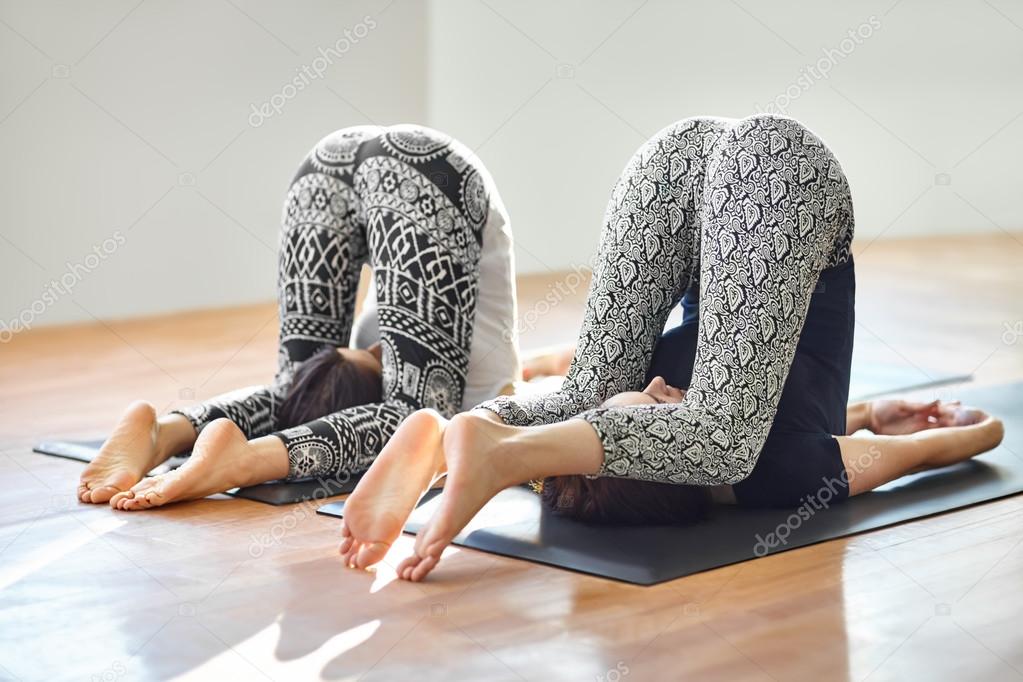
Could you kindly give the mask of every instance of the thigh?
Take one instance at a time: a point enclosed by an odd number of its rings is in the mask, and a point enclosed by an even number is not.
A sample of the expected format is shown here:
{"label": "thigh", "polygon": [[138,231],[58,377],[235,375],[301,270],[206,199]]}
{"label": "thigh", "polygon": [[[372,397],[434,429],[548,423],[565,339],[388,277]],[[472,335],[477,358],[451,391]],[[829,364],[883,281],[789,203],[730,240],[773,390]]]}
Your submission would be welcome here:
{"label": "thigh", "polygon": [[465,385],[477,301],[482,232],[487,217],[488,199],[485,184],[474,154],[442,133],[422,127],[396,126],[360,147],[354,184],[360,198],[377,295],[378,318],[383,357],[385,400],[403,402],[412,408],[431,407],[448,416],[460,410]]}
{"label": "thigh", "polygon": [[578,338],[575,356],[566,378],[566,387],[592,397],[597,402],[618,392],[638,389],[651,364],[652,355],[669,312],[699,272],[702,195],[710,152],[731,127],[732,120],[702,117],[682,120],[663,129],[640,148],[629,161],[615,185],[605,215],[605,224],[598,250],[582,328]]}
{"label": "thigh", "polygon": [[278,285],[281,347],[280,358],[282,372],[294,363],[303,361],[326,345],[345,346],[349,342],[361,267],[369,254],[360,217],[360,202],[353,186],[353,171],[359,146],[379,133],[376,127],[355,127],[339,130],[323,138],[304,159],[289,189],[283,212],[278,261]]}
{"label": "thigh", "polygon": [[797,507],[805,504],[815,509],[849,497],[849,482],[838,441],[829,433],[806,433],[774,431],[768,439],[750,477],[732,485],[738,505],[750,507]]}

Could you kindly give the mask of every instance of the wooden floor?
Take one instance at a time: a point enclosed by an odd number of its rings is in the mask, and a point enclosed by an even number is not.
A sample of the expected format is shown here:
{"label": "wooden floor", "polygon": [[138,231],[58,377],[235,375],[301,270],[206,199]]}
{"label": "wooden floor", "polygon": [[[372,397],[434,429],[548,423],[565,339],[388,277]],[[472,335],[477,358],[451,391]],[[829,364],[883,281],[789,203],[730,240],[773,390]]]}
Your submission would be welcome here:
{"label": "wooden floor", "polygon": [[[455,549],[426,584],[395,582],[392,567],[412,544],[404,537],[376,574],[344,570],[335,558],[336,521],[314,516],[314,504],[279,508],[237,499],[210,499],[153,512],[123,513],[77,503],[73,494],[81,464],[29,453],[31,443],[46,437],[101,436],[130,399],[145,397],[163,409],[270,378],[275,361],[276,311],[269,305],[129,321],[35,330],[0,347],[0,678],[138,680],[175,678],[300,679],[672,680],[1023,680],[1023,496],[691,576],[655,587],[636,587],[468,550]],[[858,353],[870,359],[974,373],[978,382],[995,383],[1023,378],[1023,235],[858,244]],[[534,305],[563,280],[549,275],[522,280],[520,312],[537,318],[522,334],[526,347],[571,339],[580,319],[584,286],[548,308]]]}

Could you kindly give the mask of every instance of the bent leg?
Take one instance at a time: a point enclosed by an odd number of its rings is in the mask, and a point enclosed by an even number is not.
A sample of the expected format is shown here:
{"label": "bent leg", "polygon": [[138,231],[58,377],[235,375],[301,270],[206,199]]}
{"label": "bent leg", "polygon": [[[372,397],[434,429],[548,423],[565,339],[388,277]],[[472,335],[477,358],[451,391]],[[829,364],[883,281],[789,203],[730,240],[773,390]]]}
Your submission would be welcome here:
{"label": "bent leg", "polygon": [[819,139],[793,119],[773,116],[757,116],[745,119],[730,130],[715,150],[707,172],[701,254],[699,339],[692,380],[684,400],[677,405],[600,408],[579,415],[596,430],[604,444],[605,459],[601,474],[664,482],[712,485],[737,482],[750,474],[770,429],[819,273],[840,256],[852,228],[851,202],[845,178],[837,161]]}
{"label": "bent leg", "polygon": [[583,321],[570,368],[560,391],[527,397],[506,395],[479,406],[495,413],[506,423],[520,426],[546,424],[564,420],[595,406],[615,393],[642,388],[654,347],[669,313],[698,271],[704,180],[710,153],[732,124],[728,119],[696,118],[682,120],[662,130],[636,152],[615,185],[607,209]]}
{"label": "bent leg", "polygon": [[380,133],[380,129],[372,126],[358,126],[339,130],[323,138],[307,155],[291,183],[283,208],[278,257],[278,296],[280,331],[277,374],[272,385],[244,388],[178,411],[191,421],[197,432],[216,419],[227,418],[236,424],[248,438],[258,438],[291,424],[278,424],[276,407],[287,392],[297,366],[325,347],[348,346],[354,319],[354,309],[361,268],[368,255],[364,231],[360,218],[361,207],[352,183],[356,156],[360,144]]}
{"label": "bent leg", "polygon": [[414,126],[395,126],[362,143],[357,152],[353,182],[360,206],[359,219],[364,226],[376,288],[383,372],[383,400],[379,403],[354,406],[323,418],[275,433],[286,443],[291,463],[289,478],[349,475],[366,470],[404,419],[417,409],[432,408],[446,417],[461,409],[478,298],[479,264],[483,228],[488,215],[489,201],[485,169],[468,149],[440,132]]}
{"label": "bent leg", "polygon": [[[284,205],[278,260],[278,299],[281,322],[278,371],[272,385],[243,388],[161,417],[158,423],[145,424],[135,418],[131,441],[141,444],[133,450],[140,473],[118,478],[116,487],[105,485],[111,494],[90,495],[92,501],[109,501],[116,506],[125,504],[136,492],[162,504],[202,496],[207,489],[217,492],[241,485],[254,470],[265,476],[278,471],[286,451],[276,443],[263,440],[276,428],[281,428],[274,410],[290,386],[295,368],[324,346],[347,346],[351,330],[360,269],[367,256],[365,236],[359,218],[360,206],[352,185],[356,151],[362,142],[380,131],[373,127],[345,128],[323,138],[305,158],[291,185]],[[147,447],[168,456],[193,448],[193,457],[172,476],[138,482],[149,469]],[[234,430],[221,423],[207,439],[197,437],[216,420],[230,420]],[[243,449],[236,444],[238,434],[254,441]],[[121,453],[121,439],[103,446]],[[162,442],[150,433],[175,435]],[[220,456],[226,460],[213,466],[210,460]],[[145,508],[139,502],[123,508]],[[281,478],[283,473],[254,482]],[[105,462],[101,452],[97,467]]]}

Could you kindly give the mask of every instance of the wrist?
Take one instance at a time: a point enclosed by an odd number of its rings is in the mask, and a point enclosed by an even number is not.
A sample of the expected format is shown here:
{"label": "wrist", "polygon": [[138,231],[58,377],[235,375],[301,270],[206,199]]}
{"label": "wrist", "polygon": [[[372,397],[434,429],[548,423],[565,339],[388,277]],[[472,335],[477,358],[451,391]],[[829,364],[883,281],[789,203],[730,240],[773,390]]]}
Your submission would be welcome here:
{"label": "wrist", "polygon": [[875,434],[879,433],[879,428],[875,421],[874,400],[864,402],[864,407],[863,424],[866,429]]}

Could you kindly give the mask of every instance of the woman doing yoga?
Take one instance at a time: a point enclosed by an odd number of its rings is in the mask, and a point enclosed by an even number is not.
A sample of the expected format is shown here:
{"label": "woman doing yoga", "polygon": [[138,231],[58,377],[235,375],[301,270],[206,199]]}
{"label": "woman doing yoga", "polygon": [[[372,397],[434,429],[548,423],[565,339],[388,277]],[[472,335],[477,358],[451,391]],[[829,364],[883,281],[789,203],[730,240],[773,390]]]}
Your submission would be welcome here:
{"label": "woman doing yoga", "polygon": [[[515,309],[511,239],[506,213],[487,171],[472,153],[443,134],[425,128],[364,126],[340,130],[324,138],[305,159],[292,183],[285,202],[280,243],[278,281],[280,317],[279,369],[272,385],[243,389],[158,418],[150,403],[133,403],[80,480],[79,499],[127,510],[143,509],[273,480],[342,477],[364,470],[406,415],[426,407],[448,416],[506,391],[520,372],[514,333]],[[367,261],[373,268],[374,289],[355,336],[362,348],[349,348],[360,269]],[[192,456],[176,471],[144,479],[145,474],[171,456],[192,449]]]}
{"label": "woman doing yoga", "polygon": [[[994,447],[1002,438],[1002,423],[981,412],[953,405],[879,402],[847,406],[854,319],[853,210],[848,184],[840,165],[820,139],[794,119],[762,114],[740,120],[698,118],[683,120],[662,130],[633,156],[611,194],[580,336],[562,388],[543,395],[499,397],[449,421],[431,410],[417,411],[404,422],[346,502],[340,551],[347,565],[367,567],[383,558],[422,493],[441,476],[447,476],[439,505],[397,573],[404,579],[421,580],[437,563],[443,550],[487,501],[506,486],[542,479],[545,502],[579,518],[602,521],[663,522],[688,520],[702,513],[709,495],[749,506],[791,506],[831,485],[833,500],[865,492],[907,473],[957,462]],[[686,313],[681,326],[661,335],[669,312],[681,299]],[[865,427],[880,433],[854,434]]]}

